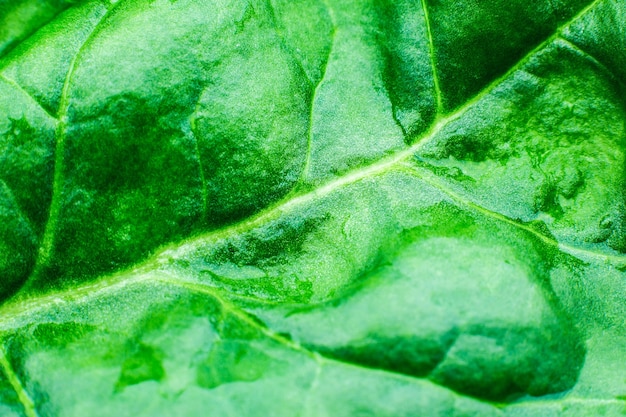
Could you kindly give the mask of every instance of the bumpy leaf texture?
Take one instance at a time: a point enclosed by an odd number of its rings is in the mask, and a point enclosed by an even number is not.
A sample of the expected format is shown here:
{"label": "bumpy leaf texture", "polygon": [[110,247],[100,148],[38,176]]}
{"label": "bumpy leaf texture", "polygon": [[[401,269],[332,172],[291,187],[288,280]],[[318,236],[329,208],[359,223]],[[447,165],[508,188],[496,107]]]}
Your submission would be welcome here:
{"label": "bumpy leaf texture", "polygon": [[465,416],[626,416],[626,2],[620,0],[93,0],[0,0],[0,295],[0,416]]}

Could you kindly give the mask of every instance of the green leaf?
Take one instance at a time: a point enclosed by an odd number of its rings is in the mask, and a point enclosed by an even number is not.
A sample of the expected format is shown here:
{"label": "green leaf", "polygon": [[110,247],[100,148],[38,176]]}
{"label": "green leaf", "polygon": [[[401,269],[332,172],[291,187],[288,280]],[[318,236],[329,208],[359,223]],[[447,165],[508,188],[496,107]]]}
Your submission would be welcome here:
{"label": "green leaf", "polygon": [[0,297],[0,414],[10,416],[178,416],[182,415],[259,416],[626,416],[626,101],[626,5],[620,0],[496,1],[400,0],[170,0],[0,1]]}

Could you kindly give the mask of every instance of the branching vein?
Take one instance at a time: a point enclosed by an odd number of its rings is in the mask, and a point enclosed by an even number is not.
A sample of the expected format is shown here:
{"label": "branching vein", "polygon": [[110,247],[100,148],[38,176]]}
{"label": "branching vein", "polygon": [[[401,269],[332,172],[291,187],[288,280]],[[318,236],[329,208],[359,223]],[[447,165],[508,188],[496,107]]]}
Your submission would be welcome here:
{"label": "branching vein", "polygon": [[21,86],[13,80],[7,77],[0,71],[0,79],[4,80],[7,83],[21,93],[26,97],[34,104],[39,108],[48,116],[53,120],[57,120],[57,118],[46,109],[46,108]]}
{"label": "branching vein", "polygon": [[[249,230],[278,217],[283,214],[327,195],[343,187],[359,181],[377,176],[398,168],[435,137],[449,124],[460,117],[478,101],[491,92],[513,73],[525,64],[539,51],[554,41],[560,34],[565,26],[580,18],[601,0],[595,0],[567,23],[558,28],[556,32],[524,57],[504,75],[491,83],[476,96],[450,114],[440,118],[414,145],[371,164],[352,171],[325,184],[316,189],[279,202],[243,221],[215,230],[191,237],[183,241],[172,242],[142,264],[149,269],[169,256],[174,248],[187,251],[224,237]],[[67,125],[67,112],[69,105],[69,91],[72,75],[80,54],[105,18],[106,12],[76,55],[66,77],[59,113],[60,122],[57,132],[57,159],[55,167],[55,177],[53,202],[44,240],[37,263],[38,269],[46,265],[53,243],[53,235],[59,215],[61,200],[61,185],[63,173],[63,148]],[[621,255],[605,254],[561,244],[552,240],[529,227],[525,226],[498,213],[489,212],[490,216],[526,229],[550,245],[557,246],[565,252],[575,255],[615,261],[623,263],[626,257]],[[86,285],[81,287],[67,290],[67,294],[77,294],[98,289]],[[3,311],[9,310],[13,311],[22,305],[18,301],[4,305]],[[474,203],[457,196],[464,204],[473,204],[474,208],[487,214],[488,210]],[[103,285],[119,285],[109,282],[112,278],[104,277],[97,282]],[[48,295],[30,300],[33,307]]]}
{"label": "branching vein", "polygon": [[578,54],[586,59],[600,69],[607,75],[612,79],[618,79],[618,77],[602,62],[594,56],[589,52],[585,50],[578,45],[563,37],[559,37],[558,41],[565,45]]}
{"label": "branching vein", "polygon": [[[539,52],[558,39],[563,29],[583,16],[601,0],[595,0],[566,23],[557,28],[555,33],[527,54],[505,74],[492,82],[474,97],[458,108],[452,113],[442,117],[412,146],[393,154],[374,163],[349,172],[345,175],[334,179],[314,190],[280,201],[251,217],[226,227],[188,238],[184,241],[163,248],[163,253],[170,256],[170,249],[174,246],[189,245],[182,249],[187,250],[202,246],[212,241],[246,231],[272,220],[284,213],[328,195],[334,191],[367,178],[378,176],[397,168],[402,163],[410,158],[438,135],[448,125],[462,116],[472,107],[504,82],[527,63]],[[620,262],[624,262],[626,256],[618,255],[603,254],[566,245],[559,245],[563,250],[573,255],[591,255],[595,258],[610,259]]]}
{"label": "branching vein", "polygon": [[597,251],[590,249],[577,247],[567,244],[559,242],[529,226],[497,212],[492,211],[461,195],[454,191],[437,179],[435,175],[428,175],[424,172],[416,170],[413,166],[405,165],[408,169],[425,182],[443,192],[457,202],[485,216],[496,220],[508,224],[532,234],[545,244],[556,248],[562,251],[578,258],[587,259],[591,258],[606,261],[614,262],[620,265],[626,262],[626,255],[606,253]]}
{"label": "branching vein", "polygon": [[[287,348],[301,353],[307,356],[316,362],[318,366],[310,390],[314,389],[316,385],[324,364],[337,365],[362,370],[364,369],[379,372],[394,378],[403,380],[412,383],[422,383],[439,387],[447,390],[450,394],[460,398],[469,398],[433,381],[386,369],[368,367],[357,363],[330,357],[309,349],[281,335],[262,325],[241,308],[233,304],[221,295],[218,290],[212,287],[195,283],[184,282],[176,279],[161,275],[157,280],[165,284],[185,288],[195,293],[206,294],[219,302],[224,310],[240,319],[248,325],[258,330],[267,337]],[[482,402],[481,400],[472,397],[473,401]]]}
{"label": "branching vein", "polygon": [[71,82],[78,60],[85,48],[95,36],[105,19],[115,7],[122,2],[117,2],[104,11],[94,26],[92,30],[74,56],[71,62],[65,78],[57,114],[58,123],[55,134],[56,138],[55,161],[52,197],[49,215],[36,264],[33,276],[37,276],[48,263],[50,258],[54,241],[55,233],[62,203],[62,194],[65,168],[64,160],[66,133],[67,135],[69,100],[70,102],[69,91],[71,86]]}

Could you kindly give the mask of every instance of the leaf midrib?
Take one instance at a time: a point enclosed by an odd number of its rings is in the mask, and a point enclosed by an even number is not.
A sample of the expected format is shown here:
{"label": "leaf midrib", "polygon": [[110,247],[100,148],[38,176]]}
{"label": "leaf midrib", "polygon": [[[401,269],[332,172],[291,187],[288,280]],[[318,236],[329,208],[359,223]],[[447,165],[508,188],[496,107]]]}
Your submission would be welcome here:
{"label": "leaf midrib", "polygon": [[[171,242],[154,251],[152,255],[134,265],[116,272],[108,277],[124,275],[130,271],[139,269],[146,270],[168,257],[172,252],[192,250],[207,243],[243,232],[264,224],[297,207],[327,195],[345,186],[383,174],[399,167],[433,139],[442,129],[461,116],[475,104],[492,91],[529,61],[533,56],[560,37],[564,29],[583,16],[603,0],[594,0],[572,18],[558,27],[552,35],[529,52],[503,75],[493,81],[471,99],[448,115],[439,115],[428,130],[411,146],[388,156],[374,163],[349,172],[310,191],[300,194],[291,193],[281,200],[248,218],[220,229],[216,229],[189,237],[181,241]],[[498,213],[498,219],[535,234],[544,241],[573,255],[583,255],[589,257],[626,263],[626,255],[607,254],[562,244],[516,221]],[[102,23],[120,1],[108,9],[103,15],[83,44],[74,58],[75,62],[78,58],[80,53],[97,32]],[[66,110],[69,105],[68,96],[72,71],[67,73],[63,104],[60,108]],[[55,220],[52,215],[45,229],[49,247],[53,238]],[[55,191],[57,207],[59,203],[60,190]],[[36,265],[41,265],[45,256],[40,255]],[[91,282],[106,281],[108,276],[104,276]],[[59,182],[55,171],[55,188],[59,188]],[[36,268],[28,282],[39,272],[40,268]],[[43,243],[41,252],[46,253]],[[477,204],[472,202],[476,206],[488,211]]]}
{"label": "leaf midrib", "polygon": [[[374,163],[349,172],[303,194],[289,194],[283,199],[254,215],[239,222],[231,224],[225,227],[198,234],[177,242],[169,243],[156,251],[153,259],[169,256],[172,251],[183,250],[188,251],[211,242],[244,232],[267,223],[281,214],[314,200],[325,196],[340,188],[368,178],[372,178],[397,168],[430,142],[434,138],[448,125],[465,114],[468,110],[490,93],[522,67],[539,52],[555,41],[565,39],[560,36],[564,29],[583,16],[603,0],[594,0],[572,18],[558,27],[552,35],[530,51],[503,75],[493,81],[476,95],[454,111],[446,115],[439,115],[429,129],[411,146],[381,159]],[[575,256],[580,255],[619,262],[626,262],[626,255],[606,253],[559,243],[553,239],[523,224],[498,213],[492,212],[472,201],[473,206],[482,208],[486,212],[497,214],[499,219],[520,228],[533,233],[549,244],[557,247]],[[587,52],[572,44],[577,50],[602,68],[607,68]],[[439,184],[438,188],[450,195],[453,191],[444,189]],[[466,206],[469,201],[461,198]],[[572,42],[565,40],[568,44]]]}
{"label": "leaf midrib", "polygon": [[[475,96],[453,112],[447,115],[438,114],[430,129],[413,145],[372,164],[350,172],[323,185],[307,193],[298,195],[290,194],[284,199],[249,218],[224,228],[193,236],[181,241],[168,244],[155,253],[163,252],[173,245],[183,245],[196,241],[201,244],[208,240],[218,238],[249,229],[263,223],[281,213],[316,198],[324,196],[341,187],[361,180],[381,174],[403,161],[409,158],[433,138],[445,126],[461,116],[473,105],[505,80],[540,50],[553,41],[562,33],[563,29],[584,15],[602,0],[594,0],[572,18],[557,28],[553,35],[533,49],[504,74],[492,82]],[[122,1],[109,6],[80,47],[72,60],[65,79],[58,113],[56,135],[57,139],[52,199],[50,205],[49,214],[34,270],[27,282],[32,282],[34,277],[38,276],[48,263],[54,242],[56,227],[60,211],[64,163],[63,165],[64,139],[67,127],[67,111],[69,107],[69,91],[74,70],[81,53],[94,37],[105,20]],[[429,29],[429,45],[432,65],[434,66],[432,37],[426,4],[422,2],[426,23]],[[10,82],[30,97],[20,85]],[[433,71],[433,76],[436,82],[437,74]]]}

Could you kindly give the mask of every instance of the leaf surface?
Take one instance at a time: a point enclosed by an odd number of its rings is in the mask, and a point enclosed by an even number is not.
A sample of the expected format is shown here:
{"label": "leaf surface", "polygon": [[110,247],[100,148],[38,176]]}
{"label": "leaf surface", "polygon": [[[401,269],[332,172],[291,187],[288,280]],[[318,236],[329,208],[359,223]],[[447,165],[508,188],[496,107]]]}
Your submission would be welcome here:
{"label": "leaf surface", "polygon": [[626,414],[626,293],[625,174],[626,108],[624,100],[626,7],[619,0],[511,2],[421,0],[295,1],[183,0],[31,2],[0,3],[4,28],[0,35],[0,290],[6,301],[0,307],[0,412],[12,416],[176,416],[180,415],[391,416],[620,416]]}

